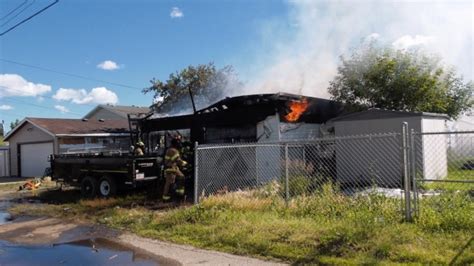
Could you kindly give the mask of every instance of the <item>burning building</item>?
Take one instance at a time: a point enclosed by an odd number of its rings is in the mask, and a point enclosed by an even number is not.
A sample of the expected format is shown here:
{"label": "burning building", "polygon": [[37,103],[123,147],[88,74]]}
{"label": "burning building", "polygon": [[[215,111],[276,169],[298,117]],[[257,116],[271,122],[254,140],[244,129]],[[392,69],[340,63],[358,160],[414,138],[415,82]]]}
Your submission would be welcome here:
{"label": "burning building", "polygon": [[[400,149],[389,150],[386,146],[386,139],[361,141],[350,139],[333,141],[329,138],[325,141],[320,141],[324,136],[340,137],[400,132],[401,122],[408,122],[411,129],[420,132],[432,131],[438,132],[443,130],[446,116],[437,114],[416,113],[382,110],[369,110],[346,115],[342,104],[329,100],[290,94],[271,94],[249,95],[227,98],[198,111],[193,114],[141,120],[141,127],[148,135],[149,150],[163,153],[168,134],[177,131],[188,137],[190,141],[209,145],[201,147],[199,153],[199,184],[204,186],[196,190],[210,192],[208,184],[212,184],[215,192],[223,188],[235,190],[277,180],[285,175],[286,167],[282,161],[291,162],[293,169],[305,171],[304,175],[328,178],[346,184],[375,184],[386,187],[399,187],[401,183],[399,167]],[[435,146],[426,145],[422,139],[422,151],[416,154],[422,162],[423,174],[425,178],[443,178],[446,174],[446,145],[444,141]],[[313,144],[294,142],[296,140],[317,140]],[[398,145],[399,138],[390,138],[392,147]],[[245,143],[258,143],[249,146]],[[228,143],[239,145],[221,145]],[[291,174],[298,175],[296,170]]]}

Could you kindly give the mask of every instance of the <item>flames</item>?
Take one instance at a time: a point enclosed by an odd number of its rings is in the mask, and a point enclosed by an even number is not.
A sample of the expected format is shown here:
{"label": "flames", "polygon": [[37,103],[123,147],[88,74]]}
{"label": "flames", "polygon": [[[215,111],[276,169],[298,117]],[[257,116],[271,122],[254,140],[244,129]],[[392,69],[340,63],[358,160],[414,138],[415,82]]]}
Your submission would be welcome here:
{"label": "flames", "polygon": [[308,103],[307,99],[303,99],[302,101],[292,101],[289,106],[291,111],[286,115],[285,114],[285,119],[289,122],[296,122],[306,110],[307,109],[309,104]]}

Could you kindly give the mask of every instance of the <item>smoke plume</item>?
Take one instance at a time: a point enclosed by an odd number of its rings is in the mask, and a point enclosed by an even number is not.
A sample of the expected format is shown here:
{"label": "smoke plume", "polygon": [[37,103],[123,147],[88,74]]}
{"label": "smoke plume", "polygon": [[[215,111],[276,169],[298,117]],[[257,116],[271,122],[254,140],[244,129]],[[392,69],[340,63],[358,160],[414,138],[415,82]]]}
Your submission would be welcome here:
{"label": "smoke plume", "polygon": [[352,50],[363,42],[376,40],[382,44],[392,46],[397,49],[420,48],[430,53],[438,54],[446,65],[453,65],[466,80],[473,80],[473,7],[471,1],[420,1],[416,2],[368,1],[316,1],[296,0],[287,2],[290,12],[285,21],[268,21],[262,25],[262,45],[266,50],[255,51],[257,60],[244,76],[247,80],[244,89],[230,90],[230,95],[272,92],[286,92],[326,98],[330,97],[327,91],[328,84],[335,76],[341,55],[349,56]]}

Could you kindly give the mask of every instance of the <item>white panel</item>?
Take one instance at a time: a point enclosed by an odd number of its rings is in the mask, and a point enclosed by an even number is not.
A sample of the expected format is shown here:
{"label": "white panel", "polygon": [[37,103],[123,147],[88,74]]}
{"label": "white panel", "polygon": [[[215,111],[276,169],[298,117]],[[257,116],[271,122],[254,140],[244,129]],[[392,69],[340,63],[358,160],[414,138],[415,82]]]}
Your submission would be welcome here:
{"label": "white panel", "polygon": [[271,115],[266,118],[266,119],[262,121],[257,124],[257,141],[260,142],[276,142],[280,140],[279,119],[278,115]]}
{"label": "white panel", "polygon": [[307,124],[308,123],[286,123],[280,122],[280,140],[312,140],[316,139],[320,137],[319,131],[320,131],[320,124],[311,123]]}
{"label": "white panel", "polygon": [[[446,177],[448,173],[447,170],[448,170],[447,151],[448,147],[447,142],[447,136],[449,135],[443,134],[437,135],[423,135],[423,164],[424,178],[429,179],[441,179]],[[446,132],[445,121],[437,119],[426,119],[426,118],[422,120],[422,132]]]}
{"label": "white panel", "polygon": [[38,144],[21,144],[21,175],[27,177],[34,177],[43,175],[46,168],[50,166],[50,164],[48,161],[48,156],[53,153],[53,143],[40,143]]}
{"label": "white panel", "polygon": [[[272,180],[278,180],[281,175],[280,168],[281,160],[280,147],[276,145],[275,146],[257,147],[256,152],[257,178],[259,183],[266,183]],[[269,116],[264,120],[257,124],[257,138],[259,143],[272,142],[276,142],[280,141],[279,117],[277,113],[276,115]]]}

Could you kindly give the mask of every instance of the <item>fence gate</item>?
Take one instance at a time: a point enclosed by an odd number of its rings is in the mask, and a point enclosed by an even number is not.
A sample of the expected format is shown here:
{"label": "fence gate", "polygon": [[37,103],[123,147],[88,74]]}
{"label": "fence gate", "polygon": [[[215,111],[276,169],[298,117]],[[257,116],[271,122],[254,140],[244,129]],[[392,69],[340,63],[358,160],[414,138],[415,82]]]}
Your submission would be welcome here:
{"label": "fence gate", "polygon": [[410,133],[411,159],[410,165],[413,190],[414,191],[412,201],[414,205],[412,212],[417,216],[423,209],[421,199],[435,196],[444,195],[451,197],[456,194],[467,192],[474,196],[474,131],[444,132],[421,133],[412,131]]}

